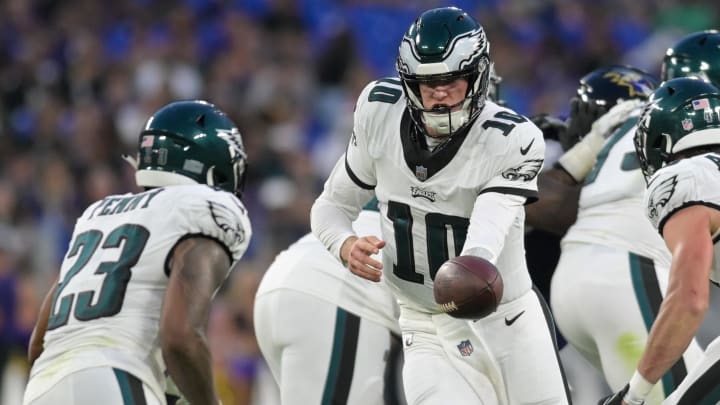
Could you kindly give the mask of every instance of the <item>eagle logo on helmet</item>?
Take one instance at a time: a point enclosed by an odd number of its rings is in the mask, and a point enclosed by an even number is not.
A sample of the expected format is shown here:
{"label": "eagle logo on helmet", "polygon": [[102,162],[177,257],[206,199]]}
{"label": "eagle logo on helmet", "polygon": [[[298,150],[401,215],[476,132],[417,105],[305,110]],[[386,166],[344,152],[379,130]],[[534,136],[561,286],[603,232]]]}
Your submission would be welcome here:
{"label": "eagle logo on helmet", "polygon": [[234,127],[230,129],[218,129],[217,132],[218,136],[226,142],[228,143],[230,152],[231,158],[234,159],[238,156],[245,156],[243,142],[239,130]]}
{"label": "eagle logo on helmet", "polygon": [[[473,52],[466,58],[460,61],[458,65],[459,69],[462,70],[469,66],[478,58],[482,55],[489,53],[489,47],[484,30],[480,28],[476,30],[469,33],[468,34],[469,39],[472,41]],[[457,39],[458,43],[464,37],[458,37]],[[452,46],[449,50],[452,51]]]}

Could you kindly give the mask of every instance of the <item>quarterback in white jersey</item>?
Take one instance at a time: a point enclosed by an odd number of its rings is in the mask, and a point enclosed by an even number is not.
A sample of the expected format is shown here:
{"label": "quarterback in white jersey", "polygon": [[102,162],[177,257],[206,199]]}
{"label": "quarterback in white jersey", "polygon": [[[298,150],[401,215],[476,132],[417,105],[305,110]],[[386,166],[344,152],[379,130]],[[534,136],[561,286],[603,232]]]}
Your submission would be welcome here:
{"label": "quarterback in white jersey", "polygon": [[[376,283],[357,277],[343,268],[314,235],[308,234],[279,254],[266,272],[256,294],[255,305],[255,331],[259,346],[280,389],[282,404],[293,405],[330,403],[347,404],[370,404],[397,403],[397,368],[400,363],[400,333],[397,319],[399,310],[394,297],[385,283]],[[380,234],[380,216],[376,209],[364,209],[352,226],[358,234]]]}
{"label": "quarterback in white jersey", "polygon": [[165,404],[165,371],[171,376],[191,403],[218,404],[205,335],[211,298],[247,248],[251,235],[250,223],[245,207],[234,193],[241,191],[246,163],[242,140],[234,124],[212,104],[199,101],[184,101],[166,105],[151,117],[140,137],[136,176],[137,184],[148,189],[141,193],[109,196],[90,205],[77,220],[67,254],[61,266],[58,281],[46,298],[31,340],[29,354],[32,368],[24,399],[26,405],[63,404]]}
{"label": "quarterback in white jersey", "polygon": [[[599,140],[597,158],[582,162],[587,170],[580,170],[565,156],[560,158],[560,166],[566,165],[580,189],[576,221],[567,230],[561,243],[562,252],[552,279],[551,290],[551,304],[558,328],[567,341],[601,372],[611,389],[619,390],[630,377],[641,355],[648,333],[657,314],[667,284],[670,256],[663,241],[644,217],[643,194],[645,181],[640,169],[632,138],[646,99],[655,87],[655,79],[643,71],[626,66],[609,66],[596,69],[581,79],[578,94],[581,103],[595,103],[611,109],[595,121],[590,132],[579,146],[584,146],[595,137]],[[663,379],[647,399],[647,404],[658,404],[677,387],[701,355],[701,348],[694,340],[686,354]],[[582,111],[584,107],[572,110],[570,120],[580,119],[574,110]],[[547,189],[541,189],[541,196],[545,197]],[[539,214],[528,214],[531,220]],[[581,392],[584,387],[572,387]],[[530,211],[539,207],[528,207]]]}
{"label": "quarterback in white jersey", "polygon": [[[353,132],[346,154],[339,160],[311,212],[312,232],[355,274],[370,280],[388,282],[400,303],[400,325],[403,335],[405,360],[403,380],[409,404],[454,403],[511,404],[544,402],[559,404],[568,403],[568,395],[554,343],[554,329],[541,297],[533,290],[524,257],[524,203],[536,199],[536,178],[543,165],[544,141],[538,128],[524,117],[485,99],[490,67],[487,41],[481,26],[460,9],[449,7],[426,11],[411,26],[402,41],[398,61],[399,79],[383,79],[370,83],[360,95],[356,107]],[[444,261],[462,254],[477,255],[494,263],[502,274],[505,290],[497,312],[474,323],[444,315],[433,299],[433,276]],[[356,235],[351,225],[363,206],[374,194],[380,203],[382,235]],[[369,256],[382,250],[382,263]]]}
{"label": "quarterback in white jersey", "polygon": [[[662,236],[672,255],[672,261],[666,297],[661,306],[635,373],[624,388],[601,403],[606,404],[642,404],[653,387],[682,354],[697,332],[709,306],[709,291],[720,278],[718,255],[720,251],[715,244],[720,233],[720,155],[711,152],[720,149],[720,89],[698,78],[677,78],[666,81],[653,94],[641,118],[635,137],[635,144],[643,172],[649,180],[645,199],[646,215]],[[708,345],[702,361],[689,371],[688,376],[662,404],[715,404],[719,402],[718,373],[720,369],[720,337]]]}

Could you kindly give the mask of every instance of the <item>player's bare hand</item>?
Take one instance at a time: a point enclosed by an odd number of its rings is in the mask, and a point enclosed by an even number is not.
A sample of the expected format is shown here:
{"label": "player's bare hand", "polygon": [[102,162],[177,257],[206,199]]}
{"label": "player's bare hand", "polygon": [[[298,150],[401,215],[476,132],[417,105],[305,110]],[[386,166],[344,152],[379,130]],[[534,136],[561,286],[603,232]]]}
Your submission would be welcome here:
{"label": "player's bare hand", "polygon": [[381,249],[385,246],[385,242],[374,236],[366,236],[358,238],[349,238],[343,245],[341,252],[342,257],[346,261],[348,269],[354,274],[358,276],[372,281],[379,282],[381,278],[383,266],[382,263],[371,256],[379,253]]}

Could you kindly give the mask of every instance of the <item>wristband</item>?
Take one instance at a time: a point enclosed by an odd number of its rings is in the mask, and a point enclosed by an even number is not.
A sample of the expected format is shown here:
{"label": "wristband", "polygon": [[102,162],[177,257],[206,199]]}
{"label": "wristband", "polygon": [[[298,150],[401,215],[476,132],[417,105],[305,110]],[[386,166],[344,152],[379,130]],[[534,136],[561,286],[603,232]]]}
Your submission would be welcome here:
{"label": "wristband", "polygon": [[564,153],[558,160],[558,164],[574,179],[579,183],[588,175],[594,166],[597,155],[605,142],[605,139],[602,133],[590,130],[585,137]]}
{"label": "wristband", "polygon": [[593,123],[589,132],[560,158],[558,162],[577,182],[581,182],[589,173],[595,163],[597,156],[608,137],[613,134],[616,128],[624,122],[638,107],[642,106],[644,102],[641,100],[631,99],[617,104]]}
{"label": "wristband", "polygon": [[558,163],[575,181],[580,182],[585,178],[595,164],[596,158],[605,141],[603,137],[591,132],[567,151],[558,159]]}
{"label": "wristband", "polygon": [[646,379],[636,370],[629,383],[629,388],[623,400],[629,405],[642,405],[645,399],[649,394],[655,384],[650,382]]}

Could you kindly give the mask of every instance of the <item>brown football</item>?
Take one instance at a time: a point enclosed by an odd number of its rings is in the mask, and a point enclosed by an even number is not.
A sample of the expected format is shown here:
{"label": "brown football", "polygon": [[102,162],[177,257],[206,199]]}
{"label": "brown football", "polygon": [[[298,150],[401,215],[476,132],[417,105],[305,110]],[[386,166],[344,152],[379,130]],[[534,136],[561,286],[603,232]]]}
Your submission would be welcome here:
{"label": "brown football", "polygon": [[434,296],[436,303],[440,305],[442,311],[456,318],[469,319],[480,319],[495,311],[502,297],[503,291],[503,280],[496,267],[488,261],[477,256],[464,255],[450,259],[441,265],[436,274],[434,281]]}

